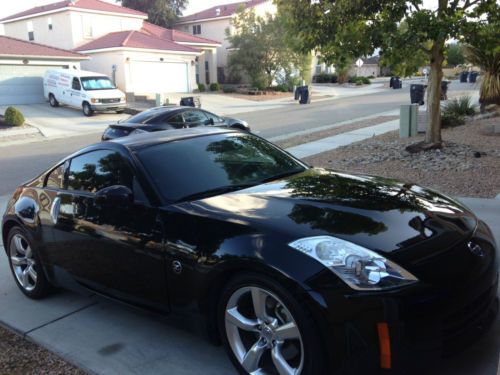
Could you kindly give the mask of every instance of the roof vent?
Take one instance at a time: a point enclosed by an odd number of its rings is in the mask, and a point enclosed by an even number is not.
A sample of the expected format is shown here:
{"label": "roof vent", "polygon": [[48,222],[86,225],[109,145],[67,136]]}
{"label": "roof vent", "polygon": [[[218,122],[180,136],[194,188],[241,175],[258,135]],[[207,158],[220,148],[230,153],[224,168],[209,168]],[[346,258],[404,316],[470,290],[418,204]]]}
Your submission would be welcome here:
{"label": "roof vent", "polygon": [[220,8],[216,8],[215,13],[216,11],[216,16],[220,16],[221,10]]}

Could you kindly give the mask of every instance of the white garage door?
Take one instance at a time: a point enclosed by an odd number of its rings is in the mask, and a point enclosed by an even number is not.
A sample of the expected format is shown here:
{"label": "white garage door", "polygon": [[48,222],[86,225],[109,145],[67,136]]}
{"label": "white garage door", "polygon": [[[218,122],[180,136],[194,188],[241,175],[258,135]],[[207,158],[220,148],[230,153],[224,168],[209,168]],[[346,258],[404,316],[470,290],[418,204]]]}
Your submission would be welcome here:
{"label": "white garage door", "polygon": [[131,79],[133,88],[135,93],[155,93],[178,92],[183,93],[188,91],[188,68],[186,63],[159,62],[139,61],[131,61]]}
{"label": "white garage door", "polygon": [[0,105],[21,104],[35,104],[44,102],[43,91],[43,78],[46,70],[54,67],[58,68],[62,67],[61,65],[53,66],[14,65],[0,65]]}

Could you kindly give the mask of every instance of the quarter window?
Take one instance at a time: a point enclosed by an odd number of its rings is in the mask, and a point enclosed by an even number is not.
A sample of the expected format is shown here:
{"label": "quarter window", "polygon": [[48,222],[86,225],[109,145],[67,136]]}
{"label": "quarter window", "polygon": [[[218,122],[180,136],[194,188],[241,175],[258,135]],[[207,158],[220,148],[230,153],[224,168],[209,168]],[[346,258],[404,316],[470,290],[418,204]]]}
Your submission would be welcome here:
{"label": "quarter window", "polygon": [[61,188],[63,183],[64,177],[64,165],[60,165],[49,173],[48,177],[47,175],[45,186],[51,188],[57,188],[55,189]]}
{"label": "quarter window", "polygon": [[133,173],[126,159],[123,158],[120,153],[107,150],[99,150],[75,157],[71,162],[68,175],[68,189],[92,193],[94,193],[106,187],[117,185],[123,185],[133,189]]}

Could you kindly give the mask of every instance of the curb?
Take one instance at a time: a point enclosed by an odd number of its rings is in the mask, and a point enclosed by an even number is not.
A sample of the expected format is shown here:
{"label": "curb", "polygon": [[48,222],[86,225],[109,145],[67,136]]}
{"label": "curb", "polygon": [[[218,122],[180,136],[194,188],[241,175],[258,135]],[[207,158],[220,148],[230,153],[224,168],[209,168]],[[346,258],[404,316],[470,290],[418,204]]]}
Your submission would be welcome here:
{"label": "curb", "polygon": [[28,127],[17,129],[12,129],[0,131],[0,140],[7,138],[15,137],[19,136],[35,134],[38,133],[42,135],[39,129],[31,125],[27,124],[25,124],[29,126]]}

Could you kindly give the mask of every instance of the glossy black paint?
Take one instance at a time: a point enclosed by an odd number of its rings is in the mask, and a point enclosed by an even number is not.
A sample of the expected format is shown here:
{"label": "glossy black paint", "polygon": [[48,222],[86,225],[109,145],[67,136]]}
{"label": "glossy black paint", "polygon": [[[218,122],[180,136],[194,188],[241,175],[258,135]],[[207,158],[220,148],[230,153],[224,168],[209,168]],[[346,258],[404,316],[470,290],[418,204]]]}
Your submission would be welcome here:
{"label": "glossy black paint", "polygon": [[[128,303],[162,312],[196,312],[205,316],[208,332],[216,342],[215,311],[218,294],[229,278],[246,271],[261,273],[274,278],[294,293],[314,317],[330,362],[329,373],[374,373],[380,370],[376,323],[388,322],[391,334],[394,371],[404,372],[430,355],[438,357],[450,354],[460,344],[467,343],[480,334],[494,317],[497,308],[498,264],[495,242],[489,229],[461,204],[432,191],[415,185],[369,176],[359,176],[312,168],[296,175],[245,189],[199,200],[176,203],[166,202],[147,176],[135,155],[136,151],[158,143],[174,141],[189,142],[190,138],[218,134],[232,134],[229,130],[194,128],[124,138],[91,146],[72,155],[57,165],[66,165],[75,157],[96,150],[107,150],[118,153],[129,163],[144,193],[144,199],[129,201],[122,187],[110,189],[120,193],[109,199],[110,191],[88,194],[45,186],[47,177],[54,167],[18,189],[9,203],[3,219],[3,240],[13,225],[23,225],[36,241],[45,270],[51,283],[71,288],[83,287]],[[407,269],[420,280],[410,287],[381,292],[361,292],[351,289],[334,274],[309,257],[286,245],[300,237],[330,234],[380,253]],[[470,240],[484,249],[484,256],[473,255],[467,245]],[[173,261],[182,263],[182,273],[174,272]],[[55,223],[53,208],[56,203],[60,206]],[[34,219],[32,224],[19,217]],[[122,204],[111,203],[118,198]]]}
{"label": "glossy black paint", "polygon": [[[110,140],[129,135],[135,131],[142,132],[153,132],[176,129],[197,127],[198,126],[212,126],[244,130],[249,132],[250,128],[246,122],[242,120],[223,116],[218,116],[204,110],[191,107],[186,107],[171,105],[168,106],[156,107],[145,111],[137,115],[116,124],[110,124],[101,137],[103,141]],[[186,117],[186,113],[192,113],[192,111],[201,115],[200,121],[191,121]]]}

